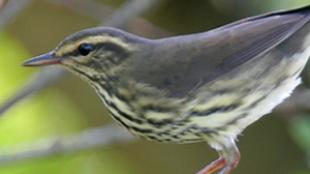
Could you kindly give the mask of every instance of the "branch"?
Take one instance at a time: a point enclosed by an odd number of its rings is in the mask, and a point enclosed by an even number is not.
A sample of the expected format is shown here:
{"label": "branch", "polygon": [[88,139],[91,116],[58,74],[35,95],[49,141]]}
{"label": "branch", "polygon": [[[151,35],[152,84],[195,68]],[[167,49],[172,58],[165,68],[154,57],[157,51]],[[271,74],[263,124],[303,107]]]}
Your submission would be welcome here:
{"label": "branch", "polygon": [[82,15],[87,16],[98,21],[102,21],[105,16],[109,16],[113,11],[113,9],[105,5],[102,5],[102,3],[98,3],[97,1],[91,0],[86,0],[88,1],[82,0],[46,0],[50,3],[67,7],[68,8],[73,11],[77,12],[77,13]]}
{"label": "branch", "polygon": [[4,0],[0,0],[0,6],[4,5],[3,9],[1,10],[0,11],[0,29],[4,28],[7,24],[8,23],[14,19],[22,9],[26,7],[31,1],[29,0],[10,0],[5,3]]}
{"label": "branch", "polygon": [[11,107],[18,102],[37,91],[38,91],[52,84],[56,81],[61,77],[66,74],[63,69],[56,67],[46,67],[48,68],[43,68],[38,74],[34,74],[22,88],[11,97],[7,100],[5,102],[0,108],[0,116]]}
{"label": "branch", "polygon": [[[50,3],[58,5],[64,6],[82,15],[90,17],[98,21],[101,21],[102,25],[107,25],[116,27],[119,26],[117,21],[121,21],[120,25],[125,25],[125,23],[121,23],[125,19],[117,19],[121,17],[114,17],[114,19],[110,19],[105,16],[110,16],[114,10],[110,6],[104,5],[93,0],[87,0],[89,1],[81,0],[65,0],[67,1],[59,0],[46,0]],[[145,6],[150,6],[147,8],[153,7],[154,9],[153,3],[159,3],[156,1],[150,1],[142,3],[139,0],[134,2],[138,3],[131,5],[133,3],[126,4],[120,9],[117,11],[123,11],[122,9],[126,9],[124,10],[128,12],[123,12],[119,16],[124,15],[132,18],[128,20],[127,29],[135,33],[141,33],[146,34],[150,37],[166,36],[170,36],[173,34],[166,31],[152,24],[146,20],[138,16],[139,12],[130,8],[135,8],[141,10],[145,9]],[[134,15],[129,13],[135,13],[136,17]],[[132,7],[126,7],[129,5]]]}
{"label": "branch", "polygon": [[[33,94],[43,89],[47,86],[60,79],[64,76],[65,72],[59,69],[49,68],[42,68],[42,70],[37,73],[33,76],[30,79],[23,89],[22,87],[15,95],[0,106],[0,114],[2,114],[15,104],[31,94]],[[154,4],[158,3],[158,0],[129,0],[105,20],[109,26],[120,27],[124,27],[129,21],[134,18],[151,8]],[[138,10],[135,13],[134,10]],[[122,15],[126,15],[125,17]]]}
{"label": "branch", "polygon": [[[82,133],[74,136],[62,138],[58,138],[48,139],[33,143],[21,145],[18,145],[18,147],[11,147],[7,149],[0,149],[1,153],[0,158],[0,165],[15,163],[19,161],[23,161],[41,158],[59,154],[70,153],[77,152],[83,150],[91,149],[104,146],[111,145],[118,143],[127,143],[131,142],[136,139],[124,129],[115,124],[111,124],[106,126],[93,129],[89,129]],[[310,106],[307,104],[310,97],[310,91],[305,89],[301,89],[296,92],[292,97],[278,107],[275,112],[278,113],[289,112],[289,113],[297,107],[304,107],[304,109],[310,109]],[[15,152],[11,150],[15,148]]]}
{"label": "branch", "polygon": [[108,19],[101,23],[101,25],[113,26],[119,28],[121,28],[127,25],[130,20],[142,14],[149,9],[150,9],[160,2],[160,0],[129,0],[131,1],[126,1],[120,8],[115,11],[113,15],[111,15]]}
{"label": "branch", "polygon": [[0,0],[0,9],[3,9],[1,8],[5,5],[6,1],[4,0]]}
{"label": "branch", "polygon": [[[88,130],[81,134],[65,138],[50,139],[32,144],[23,145],[22,148],[14,148],[18,150],[13,153],[9,147],[9,151],[1,150],[2,154],[0,156],[0,164],[7,164],[18,161],[27,160],[63,153],[70,153],[78,151],[115,143],[123,143],[132,141],[135,139],[124,130],[114,125],[111,125],[100,128]],[[65,75],[64,74],[64,70],[57,68],[51,67],[42,69],[40,72],[32,76],[26,85],[11,98],[2,106],[0,108],[0,114],[4,113],[8,109],[19,101],[32,94],[48,86]],[[130,19],[135,17],[152,6],[146,6],[145,2],[141,7],[137,0],[135,1],[131,1],[127,3],[114,13],[109,17],[107,19],[109,25],[116,26],[122,26],[128,23]],[[139,5],[139,12],[132,13],[127,11],[135,10],[134,7]],[[122,13],[122,10],[126,11],[126,19],[117,13]],[[157,0],[149,0],[153,2]]]}
{"label": "branch", "polygon": [[277,107],[274,112],[277,113],[278,113],[284,116],[290,116],[294,114],[295,113],[301,112],[306,110],[310,110],[310,106],[309,102],[310,96],[310,90],[306,88],[299,88],[293,92],[292,96],[291,96]]}
{"label": "branch", "polygon": [[62,138],[58,138],[43,140],[39,142],[21,145],[20,145],[12,149],[17,149],[13,152],[10,146],[9,150],[1,149],[0,161],[0,165],[8,164],[13,163],[20,161],[30,160],[60,154],[66,153],[70,153],[102,146],[110,145],[118,143],[127,143],[131,142],[136,139],[125,130],[117,125],[112,124],[107,126],[93,129],[89,129],[82,133],[74,136]]}

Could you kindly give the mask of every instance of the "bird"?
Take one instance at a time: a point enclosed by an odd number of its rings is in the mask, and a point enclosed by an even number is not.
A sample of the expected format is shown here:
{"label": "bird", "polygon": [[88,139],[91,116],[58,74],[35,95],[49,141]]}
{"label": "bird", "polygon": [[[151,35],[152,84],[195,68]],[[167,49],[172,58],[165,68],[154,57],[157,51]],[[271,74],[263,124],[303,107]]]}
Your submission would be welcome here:
{"label": "bird", "polygon": [[197,174],[209,174],[217,172],[221,174],[230,174],[237,166],[240,160],[240,153],[236,143],[239,134],[247,127],[268,113],[290,95],[301,82],[300,75],[306,64],[310,55],[310,5],[299,8],[272,12],[239,20],[211,30],[203,32],[153,39],[146,38],[118,29],[105,26],[85,29],[72,34],[66,38],[53,50],[25,61],[23,66],[36,66],[59,65],[69,70],[87,82],[95,91],[113,118],[136,136],[159,142],[186,143],[205,142],[219,154],[219,158],[200,170]]}

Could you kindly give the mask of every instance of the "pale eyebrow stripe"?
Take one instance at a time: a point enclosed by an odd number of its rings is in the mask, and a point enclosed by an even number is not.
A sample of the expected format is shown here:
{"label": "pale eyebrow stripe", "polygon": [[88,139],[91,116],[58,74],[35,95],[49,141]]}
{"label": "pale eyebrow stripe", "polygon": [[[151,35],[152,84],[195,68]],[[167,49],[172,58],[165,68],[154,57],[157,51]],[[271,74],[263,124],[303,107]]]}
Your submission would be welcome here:
{"label": "pale eyebrow stripe", "polygon": [[70,44],[62,46],[57,50],[55,52],[56,56],[59,56],[66,55],[75,51],[80,44],[85,43],[90,43],[95,45],[98,44],[108,42],[118,45],[128,50],[132,50],[134,46],[131,45],[119,38],[118,38],[105,35],[103,36],[91,36],[78,40],[73,43],[71,42]]}

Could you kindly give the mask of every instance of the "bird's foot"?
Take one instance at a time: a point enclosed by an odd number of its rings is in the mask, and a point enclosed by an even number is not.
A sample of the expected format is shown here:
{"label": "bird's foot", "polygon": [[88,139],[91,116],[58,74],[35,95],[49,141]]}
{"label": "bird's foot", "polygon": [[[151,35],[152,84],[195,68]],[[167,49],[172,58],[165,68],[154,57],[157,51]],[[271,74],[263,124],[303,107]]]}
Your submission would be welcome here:
{"label": "bird's foot", "polygon": [[230,174],[232,170],[236,167],[239,161],[239,159],[236,159],[232,164],[228,164],[225,159],[226,158],[221,157],[220,158],[214,161],[210,164],[208,165],[197,173],[195,174],[214,174],[214,172],[219,171],[219,173],[217,174]]}
{"label": "bird's foot", "polygon": [[219,158],[208,165],[196,174],[213,174],[216,172],[218,172],[218,174],[230,174],[233,169],[237,166],[240,160],[240,154],[238,149],[233,140],[231,142],[227,141],[226,145],[220,150],[218,150],[220,156]]}
{"label": "bird's foot", "polygon": [[198,174],[211,174],[221,169],[225,166],[226,163],[224,158],[222,157],[219,158],[208,165],[197,173]]}

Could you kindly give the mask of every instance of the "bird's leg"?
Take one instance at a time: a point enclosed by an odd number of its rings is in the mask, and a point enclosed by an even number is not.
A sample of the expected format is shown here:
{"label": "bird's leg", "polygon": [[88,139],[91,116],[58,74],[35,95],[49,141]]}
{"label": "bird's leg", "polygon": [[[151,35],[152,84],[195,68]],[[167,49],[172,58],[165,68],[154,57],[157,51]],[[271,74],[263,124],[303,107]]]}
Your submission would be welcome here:
{"label": "bird's leg", "polygon": [[197,173],[198,174],[211,174],[221,169],[225,166],[225,162],[226,163],[224,158],[223,157],[219,157],[219,158],[208,165]]}
{"label": "bird's leg", "polygon": [[217,174],[230,174],[233,169],[238,165],[240,158],[240,153],[236,145],[235,144],[234,140],[232,140],[228,142],[230,143],[226,143],[224,147],[223,146],[221,150],[218,150],[220,157],[216,160],[197,173],[198,174],[212,174],[217,171],[219,171],[219,173]]}
{"label": "bird's leg", "polygon": [[221,156],[225,159],[225,163],[224,167],[220,170],[219,174],[230,174],[233,169],[236,168],[240,160],[240,153],[238,148],[236,145],[234,140],[232,138],[229,142],[229,144],[227,141],[225,147],[221,150],[219,152]]}

